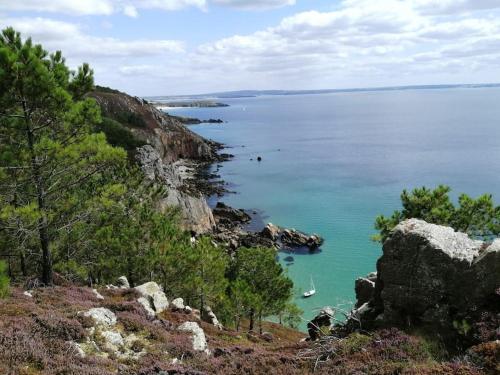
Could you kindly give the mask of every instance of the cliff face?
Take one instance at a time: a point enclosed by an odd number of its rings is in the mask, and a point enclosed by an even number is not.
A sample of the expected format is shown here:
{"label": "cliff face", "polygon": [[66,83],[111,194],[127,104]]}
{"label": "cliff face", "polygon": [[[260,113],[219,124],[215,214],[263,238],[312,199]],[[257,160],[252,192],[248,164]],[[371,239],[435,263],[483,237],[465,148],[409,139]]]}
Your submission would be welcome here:
{"label": "cliff face", "polygon": [[[393,325],[405,327],[428,326],[450,333],[455,333],[473,341],[482,341],[500,339],[500,331],[496,332],[500,322],[500,238],[491,243],[471,239],[465,234],[456,232],[451,228],[431,224],[412,218],[399,224],[384,244],[382,257],[378,260],[376,278],[357,279],[357,294],[360,299],[358,313],[367,324]],[[375,280],[375,284],[370,284],[366,282]],[[372,299],[365,297],[370,294],[370,288]]]}
{"label": "cliff face", "polygon": [[208,161],[215,160],[217,156],[214,149],[214,144],[192,132],[176,119],[162,112],[142,99],[122,93],[95,91],[91,95],[100,105],[104,116],[110,117],[125,125],[129,125],[129,129],[139,138],[152,145],[159,153],[164,162],[169,163],[182,159],[190,159],[202,161]]}
{"label": "cliff face", "polygon": [[122,124],[147,145],[137,150],[136,158],[149,180],[166,185],[167,195],[158,202],[161,209],[167,206],[177,206],[181,209],[182,223],[185,228],[199,233],[203,233],[211,230],[214,224],[212,213],[201,193],[197,193],[184,188],[185,174],[190,169],[185,166],[197,162],[208,162],[217,160],[217,145],[199,136],[188,129],[176,119],[160,111],[145,101],[119,92],[109,92],[97,91],[90,94],[100,105],[103,116],[108,117]]}
{"label": "cliff face", "polygon": [[214,218],[211,210],[203,197],[191,195],[183,191],[184,180],[186,168],[181,161],[168,164],[163,161],[157,149],[149,145],[138,148],[136,157],[144,172],[146,177],[149,181],[162,184],[166,189],[166,196],[159,201],[159,208],[163,209],[169,206],[180,207],[183,223],[186,228],[194,231],[198,233],[203,233],[212,229],[215,224]]}

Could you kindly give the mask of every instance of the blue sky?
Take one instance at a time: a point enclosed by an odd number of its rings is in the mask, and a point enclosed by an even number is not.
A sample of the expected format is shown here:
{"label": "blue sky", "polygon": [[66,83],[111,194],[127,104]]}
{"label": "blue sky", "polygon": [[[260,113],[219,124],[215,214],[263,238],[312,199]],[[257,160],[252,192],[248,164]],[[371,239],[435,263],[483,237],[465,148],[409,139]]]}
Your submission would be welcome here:
{"label": "blue sky", "polygon": [[500,75],[500,0],[218,0],[0,0],[0,27],[13,26],[50,50],[61,49],[72,68],[84,62],[89,62],[95,70],[96,82],[138,95],[184,94],[244,89],[310,89],[364,87],[421,84],[498,82]]}

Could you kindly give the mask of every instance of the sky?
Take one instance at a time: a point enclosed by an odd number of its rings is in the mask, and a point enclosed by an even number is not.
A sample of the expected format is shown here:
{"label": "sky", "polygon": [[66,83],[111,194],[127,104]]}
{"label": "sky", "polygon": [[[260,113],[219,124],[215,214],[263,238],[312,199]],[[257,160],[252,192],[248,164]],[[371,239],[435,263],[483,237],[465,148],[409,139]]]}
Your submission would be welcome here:
{"label": "sky", "polygon": [[141,96],[188,94],[250,89],[326,89],[436,84],[481,83],[500,82],[500,0],[94,0],[0,0],[0,28],[11,26],[51,51],[61,50],[72,70],[86,61],[94,68],[96,83]]}

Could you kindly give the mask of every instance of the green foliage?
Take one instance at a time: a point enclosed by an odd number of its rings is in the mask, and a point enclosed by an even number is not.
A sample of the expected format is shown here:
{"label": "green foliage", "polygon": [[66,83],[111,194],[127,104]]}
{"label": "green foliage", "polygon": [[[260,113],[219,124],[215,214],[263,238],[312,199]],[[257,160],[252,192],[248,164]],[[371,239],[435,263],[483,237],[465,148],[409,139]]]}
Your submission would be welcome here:
{"label": "green foliage", "polygon": [[303,310],[301,309],[294,303],[289,302],[285,306],[284,310],[282,313],[283,318],[282,318],[285,325],[291,328],[296,329],[298,328],[302,320]]}
{"label": "green foliage", "polygon": [[71,231],[76,224],[85,220],[88,202],[93,199],[95,186],[102,185],[102,180],[118,166],[124,164],[126,153],[122,150],[108,145],[103,134],[92,134],[91,129],[100,119],[100,110],[95,101],[83,96],[93,87],[93,72],[85,63],[76,73],[69,70],[60,51],[50,55],[39,45],[34,45],[30,39],[23,41],[20,34],[8,27],[0,35],[0,168],[0,228],[7,239],[0,243],[8,243],[20,252],[29,250],[39,255],[43,283],[52,283],[52,251],[58,248],[60,234]]}
{"label": "green foliage", "polygon": [[0,262],[0,299],[3,298],[7,297],[9,293],[9,279],[6,273],[7,267],[5,262],[1,261]]}
{"label": "green foliage", "polygon": [[114,115],[111,116],[118,122],[129,126],[142,128],[146,127],[146,123],[144,119],[142,117],[135,113],[130,111],[124,110],[112,114]]}
{"label": "green foliage", "polygon": [[[209,236],[202,237],[193,242],[189,234],[180,228],[177,210],[158,210],[158,200],[165,197],[164,189],[144,182],[144,175],[128,163],[126,151],[141,145],[126,126],[146,126],[144,119],[136,113],[124,111],[103,120],[97,103],[86,95],[93,87],[93,72],[86,63],[73,72],[68,69],[60,51],[51,55],[29,39],[23,41],[20,34],[8,27],[0,36],[0,254],[14,254],[25,277],[40,273],[43,284],[51,284],[53,269],[69,280],[111,283],[119,276],[126,275],[132,286],[150,280],[159,281],[170,296],[183,297],[187,303],[202,310],[207,304],[239,326],[241,318],[249,317],[253,325],[254,319],[281,314],[289,326],[297,325],[300,310],[290,303],[293,285],[277,261],[275,250],[262,248],[240,250],[231,262],[225,249],[214,244]],[[0,262],[0,296],[5,294],[8,286],[4,264]],[[105,93],[115,91],[101,88]]]}
{"label": "green foliage", "polygon": [[455,329],[460,335],[467,336],[470,331],[472,327],[471,327],[470,323],[466,322],[468,321],[464,319],[460,320],[454,320],[452,324]]}
{"label": "green foliage", "polygon": [[132,132],[124,126],[118,122],[108,117],[103,117],[102,122],[96,125],[95,130],[98,132],[103,132],[106,136],[107,141],[113,146],[117,147],[121,147],[128,151],[132,151],[139,147],[143,146],[146,143],[136,138]]}
{"label": "green foliage", "polygon": [[385,241],[395,226],[401,221],[412,218],[421,219],[431,223],[448,226],[477,238],[487,238],[500,235],[500,206],[495,206],[492,196],[488,194],[482,195],[475,199],[465,194],[459,195],[457,207],[451,201],[449,194],[452,190],[447,186],[441,185],[433,190],[424,187],[415,189],[411,192],[404,190],[401,196],[403,210],[394,212],[390,218],[382,215],[377,217],[375,223],[375,228],[379,231],[378,235],[374,236],[374,240]]}
{"label": "green foliage", "polygon": [[274,249],[260,248],[242,248],[238,250],[232,269],[231,273],[236,281],[240,280],[247,284],[250,294],[252,295],[250,309],[248,314],[250,319],[250,329],[253,329],[253,320],[256,315],[261,323],[263,317],[271,315],[276,315],[283,311],[292,295],[293,283],[285,274],[282,267],[276,260],[276,253]]}

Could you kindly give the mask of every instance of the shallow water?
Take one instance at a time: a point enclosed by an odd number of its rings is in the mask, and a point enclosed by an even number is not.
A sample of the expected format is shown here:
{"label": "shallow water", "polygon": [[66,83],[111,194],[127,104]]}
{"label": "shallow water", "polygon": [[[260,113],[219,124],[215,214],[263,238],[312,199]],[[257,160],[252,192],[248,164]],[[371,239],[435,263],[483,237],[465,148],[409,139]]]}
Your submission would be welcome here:
{"label": "shallow water", "polygon": [[[229,194],[221,199],[231,206],[248,209],[258,208],[264,212],[264,221],[322,235],[327,240],[318,254],[293,254],[293,265],[283,260],[289,254],[280,254],[280,261],[285,265],[296,286],[296,301],[303,310],[305,319],[312,318],[319,307],[348,304],[354,300],[354,279],[375,270],[375,263],[381,252],[380,245],[371,242],[370,237],[374,233],[373,222],[377,214],[389,214],[399,207],[399,196],[403,188],[449,184],[457,196],[461,191],[474,196],[486,192],[492,193],[500,202],[500,88],[463,89],[386,91],[290,96],[269,96],[223,100],[231,107],[215,108],[188,108],[169,111],[173,114],[202,118],[222,118],[226,124],[204,124],[190,127],[197,133],[228,145],[235,158],[220,169],[221,176],[237,194]],[[301,299],[302,292],[309,289],[309,279],[312,274],[318,294],[308,299]],[[255,161],[261,155],[262,162]]]}

